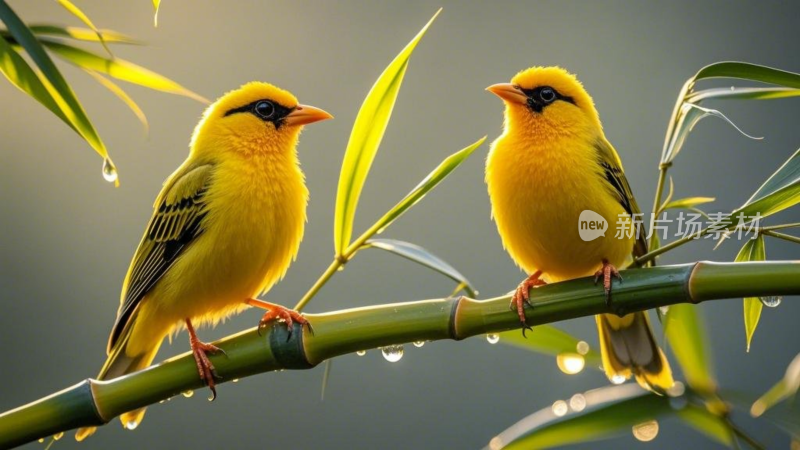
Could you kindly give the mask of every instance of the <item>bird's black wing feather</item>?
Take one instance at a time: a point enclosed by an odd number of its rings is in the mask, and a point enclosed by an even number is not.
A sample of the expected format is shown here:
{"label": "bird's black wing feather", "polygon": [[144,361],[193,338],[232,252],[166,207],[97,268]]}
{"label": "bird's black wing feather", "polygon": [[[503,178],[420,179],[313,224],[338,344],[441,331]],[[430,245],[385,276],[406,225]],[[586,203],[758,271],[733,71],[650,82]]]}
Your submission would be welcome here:
{"label": "bird's black wing feather", "polygon": [[111,351],[128,324],[135,310],[145,296],[164,275],[175,262],[186,247],[203,232],[202,222],[206,214],[205,195],[213,173],[213,165],[201,165],[178,170],[167,182],[154,206],[154,212],[133,259],[124,284],[120,308],[108,344],[108,351]]}
{"label": "bird's black wing feather", "polygon": [[603,169],[606,180],[617,194],[619,202],[630,216],[633,222],[638,215],[638,224],[634,223],[636,235],[636,241],[633,248],[633,255],[635,259],[647,253],[648,247],[646,237],[646,230],[641,213],[624,172],[618,156],[616,152],[606,140],[602,139],[597,142],[596,147],[598,151],[599,163]]}

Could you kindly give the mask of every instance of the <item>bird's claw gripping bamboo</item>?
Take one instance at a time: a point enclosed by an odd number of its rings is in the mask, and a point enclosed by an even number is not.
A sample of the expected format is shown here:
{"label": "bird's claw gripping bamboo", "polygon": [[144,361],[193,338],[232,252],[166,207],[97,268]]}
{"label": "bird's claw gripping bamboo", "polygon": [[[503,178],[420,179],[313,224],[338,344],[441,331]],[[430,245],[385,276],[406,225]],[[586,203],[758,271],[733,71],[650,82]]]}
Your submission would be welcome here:
{"label": "bird's claw gripping bamboo", "polygon": [[623,279],[618,270],[605,259],[602,262],[602,267],[595,272],[594,276],[595,276],[594,280],[595,286],[602,276],[606,306],[610,307],[612,303],[611,297],[612,287],[612,278],[617,278],[621,284]]}
{"label": "bird's claw gripping bamboo", "polygon": [[533,308],[534,304],[530,299],[530,289],[538,287],[546,284],[546,282],[540,279],[541,271],[536,271],[520,283],[516,289],[511,301],[510,306],[511,309],[516,311],[519,317],[521,324],[523,337],[526,337],[526,330],[533,330],[527,323],[527,322],[524,310],[526,304]]}

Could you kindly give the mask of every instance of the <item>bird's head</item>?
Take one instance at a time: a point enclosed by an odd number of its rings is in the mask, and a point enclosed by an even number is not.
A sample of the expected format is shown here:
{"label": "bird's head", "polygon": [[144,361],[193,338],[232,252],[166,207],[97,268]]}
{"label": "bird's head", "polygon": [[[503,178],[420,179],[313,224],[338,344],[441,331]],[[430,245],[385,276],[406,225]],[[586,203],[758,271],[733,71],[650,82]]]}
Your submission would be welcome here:
{"label": "bird's head", "polygon": [[298,137],[304,125],[333,118],[330,114],[318,108],[299,104],[295,96],[285,90],[264,82],[250,82],[235,90],[228,92],[207,108],[202,119],[195,129],[191,145],[193,151],[231,151],[246,156],[279,152],[294,151]]}
{"label": "bird's head", "polygon": [[504,100],[506,107],[506,122],[507,132],[512,130],[538,137],[550,139],[554,135],[564,135],[581,134],[593,130],[601,130],[599,118],[592,99],[574,75],[559,67],[533,67],[517,73],[509,83],[501,83],[490,86],[486,89]]}

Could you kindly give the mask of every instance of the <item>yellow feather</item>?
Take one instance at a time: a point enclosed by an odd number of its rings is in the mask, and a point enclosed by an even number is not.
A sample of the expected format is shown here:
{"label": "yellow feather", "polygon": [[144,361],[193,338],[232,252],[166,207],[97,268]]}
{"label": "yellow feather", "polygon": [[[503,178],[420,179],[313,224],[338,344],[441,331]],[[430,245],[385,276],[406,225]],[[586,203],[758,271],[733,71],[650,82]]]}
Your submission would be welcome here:
{"label": "yellow feather", "polygon": [[[625,204],[635,213],[639,212],[623,173],[619,157],[606,139],[593,101],[575,76],[558,67],[535,67],[521,72],[499,90],[492,90],[505,100],[505,126],[503,134],[493,143],[486,163],[486,180],[492,205],[492,213],[504,246],[518,265],[528,272],[543,271],[543,279],[552,282],[593,275],[604,259],[617,267],[630,260],[635,243],[639,252],[642,245],[634,236],[615,238],[618,218],[629,224],[631,219]],[[663,390],[673,385],[668,363],[661,353],[650,348],[655,342],[644,313],[636,313],[621,318],[605,314],[598,322],[604,365],[609,378],[615,375],[628,377],[634,374],[643,386]],[[579,235],[579,217],[583,210],[590,210],[602,216],[608,224],[605,235],[590,241],[583,241]],[[635,332],[641,332],[643,340],[628,343],[633,346],[634,362],[613,343],[631,339]],[[551,87],[560,97],[548,103],[535,90]],[[607,179],[606,170],[613,171],[622,188],[616,188]],[[648,373],[655,366],[658,373]],[[641,364],[645,359],[653,365]]]}
{"label": "yellow feather", "polygon": [[[109,357],[98,378],[111,378],[149,366],[165,336],[183,327],[186,319],[191,319],[194,325],[212,324],[247,307],[246,301],[268,291],[283,276],[296,256],[304,231],[308,193],[295,148],[303,125],[332,117],[323,111],[297,103],[293,95],[267,83],[253,82],[227,93],[208,108],[193,134],[188,158],[167,180],[155,202],[153,216],[132,261],[123,286],[120,311],[109,344]],[[258,114],[254,105],[267,99],[282,116],[268,117]],[[123,421],[141,421],[143,409],[122,416]],[[92,429],[82,429],[76,437],[84,438],[92,433]],[[174,260],[169,259],[170,252],[178,252]]]}

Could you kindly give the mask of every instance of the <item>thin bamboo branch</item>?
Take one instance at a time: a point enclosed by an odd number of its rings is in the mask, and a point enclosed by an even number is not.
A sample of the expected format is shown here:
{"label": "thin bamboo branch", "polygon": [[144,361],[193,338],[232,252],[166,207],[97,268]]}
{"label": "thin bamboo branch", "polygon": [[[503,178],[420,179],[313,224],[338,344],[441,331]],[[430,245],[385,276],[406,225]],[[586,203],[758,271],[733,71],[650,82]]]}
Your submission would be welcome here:
{"label": "thin bamboo branch", "polygon": [[[509,295],[482,301],[462,297],[381,305],[307,316],[314,326],[314,335],[296,325],[290,336],[284,324],[276,322],[264,337],[253,328],[215,342],[227,355],[210,356],[223,382],[259,373],[283,369],[309,369],[329,358],[365,349],[414,341],[447,339],[460,340],[477,335],[513,329],[519,326],[517,315],[509,309]],[[607,306],[599,287],[587,278],[552,284],[535,289],[531,297],[535,307],[527,309],[528,324],[536,325],[603,313],[622,314],[679,303],[697,303],[709,300],[755,296],[800,294],[800,261],[720,263],[700,262],[692,264],[628,270],[624,272],[625,282],[615,285],[612,304]],[[104,424],[124,412],[149,405],[176,395],[184,391],[203,387],[189,352],[139,372],[109,381],[86,380],[67,389],[0,415],[0,448],[8,448],[77,427]]]}
{"label": "thin bamboo branch", "polygon": [[699,239],[710,231],[708,227],[700,230],[690,235],[685,236],[679,239],[645,254],[635,259],[635,264],[642,266],[646,263],[660,255],[685,244],[693,240]]}
{"label": "thin bamboo branch", "polygon": [[762,231],[762,234],[776,238],[782,239],[791,242],[796,243],[800,243],[800,237],[790,235],[773,231]]}
{"label": "thin bamboo branch", "polygon": [[307,304],[319,291],[340,268],[344,267],[346,260],[338,258],[336,257],[326,270],[295,306],[294,309],[300,312]]}

